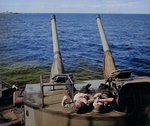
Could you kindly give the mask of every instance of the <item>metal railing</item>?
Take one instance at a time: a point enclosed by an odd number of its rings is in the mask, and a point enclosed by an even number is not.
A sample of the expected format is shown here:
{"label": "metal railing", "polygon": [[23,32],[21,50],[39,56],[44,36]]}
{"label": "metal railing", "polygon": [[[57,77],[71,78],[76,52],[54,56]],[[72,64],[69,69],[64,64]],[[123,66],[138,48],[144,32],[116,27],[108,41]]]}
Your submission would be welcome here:
{"label": "metal railing", "polygon": [[53,86],[53,90],[55,86],[60,86],[67,85],[71,85],[72,93],[72,99],[74,94],[73,89],[74,83],[68,74],[60,74],[58,75],[54,76],[56,77],[60,77],[58,76],[62,77],[63,76],[68,79],[69,79],[70,83],[68,83],[62,82],[64,83],[60,82],[56,82],[54,79],[54,82],[48,83],[43,83],[42,78],[42,76],[40,76],[40,84],[41,88],[42,100],[42,107],[46,106],[44,104],[44,87],[47,86],[51,86],[49,87]]}

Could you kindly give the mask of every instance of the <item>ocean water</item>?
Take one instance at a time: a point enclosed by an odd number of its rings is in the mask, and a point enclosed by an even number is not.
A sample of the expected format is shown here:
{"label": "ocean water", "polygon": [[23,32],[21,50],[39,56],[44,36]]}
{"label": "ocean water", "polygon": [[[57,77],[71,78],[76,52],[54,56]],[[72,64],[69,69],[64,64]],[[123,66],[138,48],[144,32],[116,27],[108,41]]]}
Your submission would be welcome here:
{"label": "ocean water", "polygon": [[[15,67],[30,65],[36,67],[37,66],[51,67],[53,60],[53,49],[52,40],[51,21],[50,19],[53,14],[0,14],[0,66],[2,67],[17,66]],[[117,69],[132,69],[132,75],[141,76],[150,76],[150,15],[130,14],[100,14],[101,18],[110,49],[114,58]],[[103,62],[104,56],[103,49],[96,20],[97,14],[56,14],[56,19],[59,42],[64,67],[66,71],[73,71],[81,68],[83,69],[89,69],[92,71],[97,72],[103,69]]]}

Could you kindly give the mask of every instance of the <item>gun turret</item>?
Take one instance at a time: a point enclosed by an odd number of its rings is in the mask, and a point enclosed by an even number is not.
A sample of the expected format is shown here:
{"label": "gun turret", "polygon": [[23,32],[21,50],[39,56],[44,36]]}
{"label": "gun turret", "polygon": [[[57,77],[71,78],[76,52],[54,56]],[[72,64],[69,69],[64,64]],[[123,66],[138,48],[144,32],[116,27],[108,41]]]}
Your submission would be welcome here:
{"label": "gun turret", "polygon": [[108,43],[106,38],[104,30],[102,25],[100,16],[98,15],[96,19],[97,21],[98,26],[101,39],[103,45],[104,55],[104,79],[106,79],[110,77],[115,70],[116,72],[116,68],[114,60],[112,56],[112,54],[110,50],[109,49]]}
{"label": "gun turret", "polygon": [[64,71],[64,67],[62,61],[60,50],[59,45],[57,31],[56,23],[56,19],[55,15],[52,15],[51,20],[52,30],[53,44],[53,48],[54,58],[51,70],[50,82],[54,76],[58,74],[62,74]]}

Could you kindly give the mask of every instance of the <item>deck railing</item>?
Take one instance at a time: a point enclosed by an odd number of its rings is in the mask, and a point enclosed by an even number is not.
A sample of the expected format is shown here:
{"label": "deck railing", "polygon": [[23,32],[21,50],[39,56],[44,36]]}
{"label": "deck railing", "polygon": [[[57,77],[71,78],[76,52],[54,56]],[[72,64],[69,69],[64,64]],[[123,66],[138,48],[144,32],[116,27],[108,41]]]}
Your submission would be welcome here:
{"label": "deck railing", "polygon": [[[51,86],[49,87],[53,86],[53,90],[55,90],[55,86],[71,85],[72,91],[72,98],[74,94],[73,89],[74,83],[68,74],[58,74],[60,75],[56,75],[56,76],[52,78],[56,78],[62,77],[60,78],[64,77],[65,81],[61,82],[58,82],[54,79],[54,81],[50,83],[43,83],[42,76],[40,76],[40,84],[41,88],[42,102],[42,107],[46,106],[44,104],[44,87],[47,86]],[[66,80],[69,79],[70,83],[66,83]]]}

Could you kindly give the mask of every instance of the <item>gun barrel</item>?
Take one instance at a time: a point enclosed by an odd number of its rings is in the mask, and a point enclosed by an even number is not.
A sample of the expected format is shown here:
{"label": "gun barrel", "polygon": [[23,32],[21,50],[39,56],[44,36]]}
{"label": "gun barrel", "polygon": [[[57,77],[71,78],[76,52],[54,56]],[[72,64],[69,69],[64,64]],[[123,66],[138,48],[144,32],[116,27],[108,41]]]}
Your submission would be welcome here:
{"label": "gun barrel", "polygon": [[56,21],[56,16],[54,15],[53,14],[51,18],[52,30],[53,43],[53,47],[54,55],[56,52],[60,52],[59,45],[57,32]]}
{"label": "gun barrel", "polygon": [[105,35],[101,20],[100,16],[98,14],[97,18],[96,18],[99,30],[102,43],[104,52],[104,78],[106,79],[110,77],[111,77],[112,73],[117,70],[116,69],[116,68],[114,59],[113,59],[111,51],[109,49],[108,43]]}
{"label": "gun barrel", "polygon": [[60,51],[58,37],[57,33],[56,20],[56,16],[54,15],[52,15],[51,19],[52,31],[53,45],[54,58],[51,70],[50,82],[54,76],[58,74],[62,74],[64,71],[64,66],[63,65]]}
{"label": "gun barrel", "polygon": [[100,35],[101,37],[102,45],[103,43],[103,48],[104,52],[108,50],[109,50],[108,42],[107,41],[103,27],[101,21],[100,15],[98,15],[96,19],[97,21],[98,26]]}

